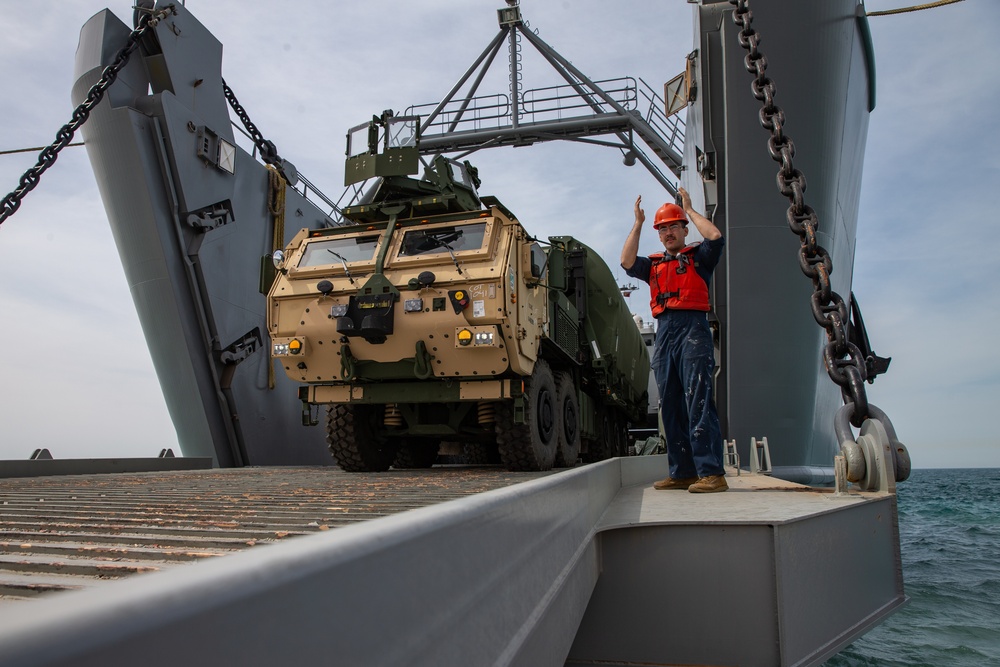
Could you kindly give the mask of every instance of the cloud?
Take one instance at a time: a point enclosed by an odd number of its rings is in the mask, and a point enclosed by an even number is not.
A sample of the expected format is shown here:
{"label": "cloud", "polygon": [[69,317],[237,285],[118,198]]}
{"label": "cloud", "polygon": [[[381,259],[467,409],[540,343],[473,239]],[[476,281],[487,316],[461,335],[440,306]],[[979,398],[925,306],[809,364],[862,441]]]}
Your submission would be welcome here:
{"label": "cloud", "polygon": [[[938,10],[871,19],[878,69],[878,105],[871,117],[857,246],[855,284],[875,350],[894,359],[889,374],[876,380],[869,392],[872,400],[890,414],[902,439],[910,445],[915,467],[999,466],[1000,447],[989,418],[1000,402],[1000,363],[990,351],[1000,322],[1000,297],[995,278],[1000,267],[1000,217],[992,210],[991,195],[1000,185],[1000,140],[991,129],[993,111],[1000,102],[1000,75],[994,66],[1000,52],[995,35],[1000,23],[1000,5],[972,0]],[[890,8],[883,3],[867,2],[870,11]],[[922,33],[934,35],[929,41],[916,37]]]}

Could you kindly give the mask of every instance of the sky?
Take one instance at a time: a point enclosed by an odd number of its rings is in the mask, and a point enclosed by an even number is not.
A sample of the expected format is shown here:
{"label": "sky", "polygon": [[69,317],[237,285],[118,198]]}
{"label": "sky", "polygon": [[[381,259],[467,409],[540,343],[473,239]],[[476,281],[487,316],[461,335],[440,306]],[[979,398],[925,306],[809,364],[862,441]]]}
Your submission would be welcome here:
{"label": "sky", "polygon": [[[969,0],[938,9],[870,19],[876,53],[877,107],[871,115],[861,197],[854,283],[875,352],[893,358],[889,373],[868,386],[869,399],[889,415],[916,468],[1000,466],[1000,442],[994,417],[1000,408],[1000,362],[995,343],[1000,316],[1000,225],[992,197],[1000,188],[1000,141],[994,123],[1000,100],[1000,1]],[[180,449],[159,388],[84,147],[67,148],[13,217],[0,226],[0,459],[24,459],[43,446],[57,458],[156,456],[162,448]],[[261,0],[187,0],[186,5],[224,44],[223,75],[262,132],[311,181],[334,198],[341,194],[345,130],[386,109],[435,102],[443,97],[498,31],[495,12],[502,0],[370,0],[362,3],[298,2],[279,5]],[[667,194],[640,166],[626,167],[615,149],[556,142],[526,148],[483,151],[473,158],[483,180],[481,193],[497,195],[537,236],[571,233],[598,251],[624,282],[617,258],[632,221],[632,203],[641,193],[650,216]],[[594,80],[638,76],[655,89],[679,72],[692,45],[692,7],[681,0],[631,0],[613,5],[595,0],[524,0],[521,11],[542,38]],[[70,116],[74,57],[81,25],[107,5],[98,0],[33,3],[6,1],[0,56],[0,151],[47,145]],[[0,196],[14,189],[36,154],[0,155]],[[523,41],[523,82],[527,88],[559,84]],[[480,92],[505,92],[507,71],[501,61]],[[867,0],[869,12],[916,4],[907,0]],[[130,25],[130,1],[109,7]],[[654,235],[646,234],[639,251],[656,252]],[[645,307],[642,289],[630,301],[639,313]]]}

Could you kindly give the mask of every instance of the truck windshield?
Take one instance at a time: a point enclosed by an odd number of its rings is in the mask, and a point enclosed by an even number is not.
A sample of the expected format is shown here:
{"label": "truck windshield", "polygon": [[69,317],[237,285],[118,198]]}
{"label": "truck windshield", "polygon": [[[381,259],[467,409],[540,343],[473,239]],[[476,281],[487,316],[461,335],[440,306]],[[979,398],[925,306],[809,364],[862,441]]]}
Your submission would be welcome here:
{"label": "truck windshield", "polygon": [[405,232],[399,256],[406,257],[439,253],[456,252],[482,249],[486,231],[486,222],[469,224],[441,227],[430,229],[413,229]]}
{"label": "truck windshield", "polygon": [[314,241],[308,244],[301,260],[298,264],[298,268],[357,262],[373,262],[379,238],[377,235],[343,238],[336,238]]}

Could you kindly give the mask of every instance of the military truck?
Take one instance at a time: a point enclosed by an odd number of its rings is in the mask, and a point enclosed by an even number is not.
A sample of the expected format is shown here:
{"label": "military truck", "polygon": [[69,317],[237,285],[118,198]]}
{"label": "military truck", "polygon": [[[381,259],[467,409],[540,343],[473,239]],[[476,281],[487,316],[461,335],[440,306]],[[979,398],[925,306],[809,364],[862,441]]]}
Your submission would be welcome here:
{"label": "military truck", "polygon": [[268,295],[268,322],[272,356],[292,381],[299,382],[304,419],[317,422],[318,406],[327,406],[327,441],[338,464],[346,471],[379,471],[395,467],[429,467],[443,454],[462,454],[474,462],[497,460],[512,470],[544,470],[628,453],[627,428],[645,417],[650,364],[647,350],[609,268],[593,250],[568,235],[536,240],[498,199],[478,195],[479,175],[471,164],[436,156],[417,180],[419,118],[394,116],[388,111],[349,132],[346,185],[377,177],[359,204],[344,208],[345,226],[300,231],[275,258],[276,276]]}

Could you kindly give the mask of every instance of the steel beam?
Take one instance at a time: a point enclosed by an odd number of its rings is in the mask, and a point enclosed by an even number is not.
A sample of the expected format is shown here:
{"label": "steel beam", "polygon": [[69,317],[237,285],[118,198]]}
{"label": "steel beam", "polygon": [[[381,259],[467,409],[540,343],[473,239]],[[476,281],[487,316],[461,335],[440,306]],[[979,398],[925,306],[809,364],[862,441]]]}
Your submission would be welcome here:
{"label": "steel beam", "polygon": [[197,470],[212,468],[212,459],[207,457],[170,457],[168,458],[110,458],[76,459],[10,460],[0,461],[0,478],[29,477],[117,473],[156,472],[179,470]]}
{"label": "steel beam", "polygon": [[621,132],[629,127],[629,119],[614,113],[606,113],[558,121],[546,121],[535,123],[522,123],[514,130],[508,126],[483,130],[453,132],[439,135],[429,135],[422,137],[419,146],[421,153],[428,154],[457,151],[470,148],[476,148],[488,143],[490,147],[517,145],[524,145],[549,140],[554,136],[561,138],[571,138]]}

